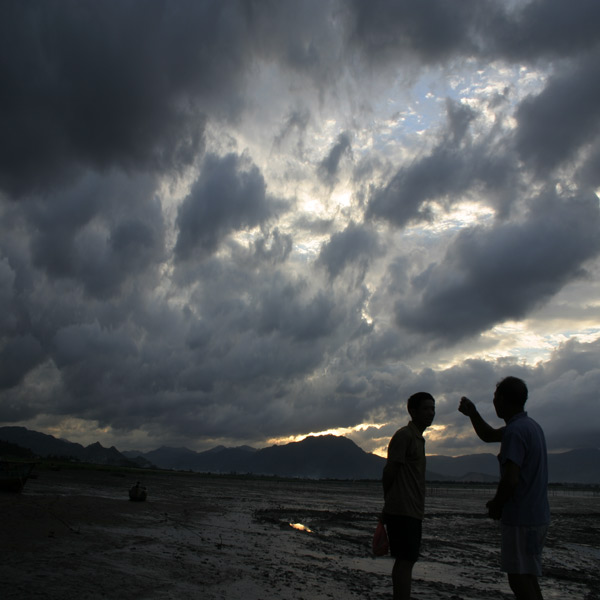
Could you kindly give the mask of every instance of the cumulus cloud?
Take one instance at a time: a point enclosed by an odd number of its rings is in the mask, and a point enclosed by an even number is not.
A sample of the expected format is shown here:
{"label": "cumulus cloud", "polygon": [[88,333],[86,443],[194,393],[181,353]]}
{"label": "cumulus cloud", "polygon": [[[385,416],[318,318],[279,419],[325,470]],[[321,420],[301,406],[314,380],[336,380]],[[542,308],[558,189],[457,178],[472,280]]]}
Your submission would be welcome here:
{"label": "cumulus cloud", "polygon": [[399,324],[405,328],[431,334],[437,339],[454,342],[464,337],[473,336],[507,319],[521,319],[535,307],[549,299],[563,286],[574,278],[582,276],[586,261],[595,257],[600,250],[600,242],[597,233],[600,222],[600,214],[597,197],[561,198],[551,195],[534,199],[525,221],[494,224],[490,227],[478,226],[462,231],[450,246],[443,261],[430,265],[414,279],[415,288],[422,291],[412,303],[399,302],[396,306],[396,317]]}
{"label": "cumulus cloud", "polygon": [[560,452],[570,448],[588,448],[597,447],[600,440],[598,428],[595,426],[598,376],[597,361],[598,342],[583,343],[572,340],[558,346],[548,360],[542,364],[528,366],[507,358],[500,362],[474,360],[437,373],[431,389],[438,391],[437,420],[445,424],[446,428],[433,443],[436,448],[435,453],[465,454],[475,451],[495,452],[493,445],[482,445],[473,431],[470,422],[457,410],[460,397],[465,394],[476,403],[479,411],[486,420],[495,426],[503,424],[496,416],[492,401],[495,384],[508,374],[522,378],[528,384],[529,394],[526,409],[529,415],[541,424],[545,432],[549,451]]}
{"label": "cumulus cloud", "polygon": [[137,3],[66,3],[52,7],[42,1],[16,7],[9,3],[3,6],[3,22],[7,25],[3,41],[3,56],[12,58],[0,63],[0,73],[9,93],[3,94],[0,116],[4,133],[1,154],[0,180],[4,189],[17,196],[63,183],[74,176],[80,168],[106,169],[115,166],[135,169],[168,171],[190,164],[202,149],[205,123],[204,110],[219,89],[235,96],[235,90],[222,75],[217,57],[226,61],[238,54],[239,46],[222,44],[216,36],[216,23],[227,24],[218,8],[206,3],[189,6],[187,15],[171,4],[150,2],[141,9]]}
{"label": "cumulus cloud", "polygon": [[483,192],[488,201],[502,210],[511,203],[504,190],[509,186],[515,186],[516,165],[510,155],[511,143],[496,143],[494,131],[481,142],[474,142],[468,126],[478,116],[474,110],[446,99],[447,120],[439,141],[430,152],[403,166],[382,186],[373,186],[370,192],[366,217],[385,220],[400,228],[412,223],[432,221],[431,201],[449,205],[473,194]]}
{"label": "cumulus cloud", "polygon": [[569,8],[560,0],[537,1],[517,2],[505,13],[498,10],[486,25],[486,41],[489,45],[489,52],[505,57],[510,60],[535,60],[541,57],[559,58],[575,57],[598,45],[597,35],[593,23],[600,15],[598,4],[592,0],[584,0]]}
{"label": "cumulus cloud", "polygon": [[368,3],[356,0],[353,4],[355,22],[352,34],[354,42],[359,44],[371,61],[398,59],[404,59],[406,54],[425,63],[444,61],[450,57],[462,54],[469,55],[477,48],[476,23],[480,14],[487,10],[492,14],[496,13],[493,3],[471,1],[449,4],[439,0],[430,0],[416,4],[409,2],[394,2],[390,0],[380,0]]}
{"label": "cumulus cloud", "polygon": [[552,78],[539,94],[525,98],[517,112],[519,127],[517,131],[517,148],[521,157],[544,173],[566,161],[577,161],[578,151],[594,140],[600,132],[600,108],[599,55],[597,51],[583,58],[582,64],[570,65]]}
{"label": "cumulus cloud", "polygon": [[597,363],[598,341],[591,343],[582,343],[571,341],[560,346],[555,352],[551,361],[537,372],[532,373],[532,381],[541,384],[535,395],[534,400],[539,420],[544,426],[552,448],[556,450],[562,450],[574,447],[597,447],[600,443],[600,433],[595,425],[597,414],[597,387],[600,382],[600,370]]}
{"label": "cumulus cloud", "polygon": [[43,351],[38,341],[29,334],[24,336],[16,336],[10,339],[5,345],[0,353],[0,361],[3,365],[2,374],[0,380],[0,389],[13,387],[19,384],[26,373],[39,364],[44,357]]}
{"label": "cumulus cloud", "polygon": [[[382,252],[376,234],[368,228],[351,223],[345,230],[339,233],[332,235],[330,239],[321,249],[318,260],[327,270],[331,278],[335,278],[347,265],[358,265],[363,275],[372,259]],[[360,279],[364,279],[364,274]]]}
{"label": "cumulus cloud", "polygon": [[236,155],[231,154],[222,158],[211,155],[207,156],[198,179],[189,195],[180,206],[177,218],[178,237],[174,253],[179,260],[187,259],[196,251],[202,256],[212,253],[218,248],[220,242],[228,233],[243,228],[251,228],[261,224],[269,217],[274,208],[274,203],[269,203],[264,179],[256,166],[251,164],[245,165],[247,161]]}
{"label": "cumulus cloud", "polygon": [[40,197],[28,202],[22,213],[27,215],[28,226],[31,230],[30,247],[33,265],[51,277],[72,279],[82,284],[88,295],[106,297],[118,293],[126,282],[142,275],[163,260],[165,230],[161,207],[154,195],[155,183],[147,178],[99,177],[93,175],[79,180],[73,188],[59,192],[50,197]]}
{"label": "cumulus cloud", "polygon": [[597,2],[392,1],[172,2],[123,2],[3,3],[0,72],[5,91],[0,98],[0,423],[49,428],[77,441],[149,449],[166,444],[204,449],[218,443],[262,445],[283,437],[371,423],[354,435],[369,451],[407,418],[402,402],[416,389],[430,390],[438,400],[439,431],[428,442],[429,451],[455,453],[479,449],[456,405],[461,394],[473,396],[486,418],[495,419],[490,400],[494,383],[507,373],[523,376],[531,386],[531,413],[540,415],[553,450],[597,443],[599,216],[597,165],[599,161]]}
{"label": "cumulus cloud", "polygon": [[352,151],[351,144],[351,138],[349,132],[342,132],[338,137],[336,144],[331,149],[327,156],[322,160],[319,166],[319,173],[323,180],[330,184],[334,184],[336,180],[336,176],[340,166],[340,162],[345,155],[351,156]]}

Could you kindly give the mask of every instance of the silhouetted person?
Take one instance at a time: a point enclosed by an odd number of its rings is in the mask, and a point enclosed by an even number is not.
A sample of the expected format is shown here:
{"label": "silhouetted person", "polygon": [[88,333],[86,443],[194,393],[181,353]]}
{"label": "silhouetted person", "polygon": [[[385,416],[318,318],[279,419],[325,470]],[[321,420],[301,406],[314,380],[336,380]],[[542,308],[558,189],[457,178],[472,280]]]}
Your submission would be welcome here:
{"label": "silhouetted person", "polygon": [[384,502],[383,519],[386,525],[390,546],[390,555],[396,559],[392,570],[393,596],[394,600],[410,600],[413,565],[419,558],[425,502],[425,471],[426,467],[424,430],[432,424],[435,414],[435,400],[429,393],[421,392],[412,395],[408,400],[407,406],[411,421],[396,432],[389,443],[387,460],[383,473]]}
{"label": "silhouetted person", "polygon": [[473,403],[466,397],[461,398],[459,411],[469,417],[477,435],[485,442],[501,442],[499,458],[501,478],[494,498],[486,504],[490,518],[501,521],[501,568],[507,575],[510,586],[517,600],[543,600],[538,578],[541,574],[541,556],[550,519],[549,505],[547,495],[547,452],[544,434],[539,424],[529,417],[523,409],[528,395],[526,384],[516,377],[507,377],[497,384],[493,401],[497,416],[505,421],[507,426],[495,429],[482,419]]}

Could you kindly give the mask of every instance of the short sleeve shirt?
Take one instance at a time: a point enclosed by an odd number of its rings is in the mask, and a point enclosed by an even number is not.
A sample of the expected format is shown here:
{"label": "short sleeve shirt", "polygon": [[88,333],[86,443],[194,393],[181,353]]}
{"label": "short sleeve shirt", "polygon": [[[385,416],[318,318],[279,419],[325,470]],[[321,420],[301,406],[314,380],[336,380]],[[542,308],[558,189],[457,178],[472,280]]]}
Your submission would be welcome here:
{"label": "short sleeve shirt", "polygon": [[533,526],[548,524],[550,520],[550,513],[547,495],[548,476],[547,465],[547,452],[545,439],[543,431],[537,422],[527,416],[526,411],[516,415],[508,421],[502,440],[499,457],[501,473],[503,473],[507,462],[511,461],[519,467],[519,481],[512,498],[503,506],[502,523],[508,525]]}
{"label": "short sleeve shirt", "polygon": [[384,499],[384,513],[407,516],[422,520],[424,515],[425,497],[425,472],[426,468],[425,447],[425,441],[420,431],[411,421],[408,425],[398,430],[394,435],[389,443],[387,460],[383,473]]}

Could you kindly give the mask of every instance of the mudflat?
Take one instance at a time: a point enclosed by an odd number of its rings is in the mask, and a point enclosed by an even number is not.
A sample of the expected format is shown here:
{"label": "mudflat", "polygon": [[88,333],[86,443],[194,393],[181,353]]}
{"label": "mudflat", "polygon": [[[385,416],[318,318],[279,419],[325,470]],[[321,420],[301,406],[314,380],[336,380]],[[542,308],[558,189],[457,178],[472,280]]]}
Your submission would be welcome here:
{"label": "mudflat", "polygon": [[[65,469],[58,471],[38,471],[37,478],[28,481],[22,494],[0,494],[0,551],[0,597],[4,599],[143,599],[306,600],[345,599],[380,600],[391,596],[391,557],[373,558],[369,545],[382,504],[379,482],[290,481],[177,473],[142,472],[138,474],[86,469]],[[486,517],[484,507],[493,489],[431,486],[428,493],[422,556],[414,571],[413,597],[420,600],[512,599],[505,577],[499,570],[499,525]],[[545,599],[600,600],[600,496],[589,491],[551,493],[552,523],[544,556],[545,574],[541,581]],[[130,502],[127,490],[139,480],[148,493],[146,502]]]}

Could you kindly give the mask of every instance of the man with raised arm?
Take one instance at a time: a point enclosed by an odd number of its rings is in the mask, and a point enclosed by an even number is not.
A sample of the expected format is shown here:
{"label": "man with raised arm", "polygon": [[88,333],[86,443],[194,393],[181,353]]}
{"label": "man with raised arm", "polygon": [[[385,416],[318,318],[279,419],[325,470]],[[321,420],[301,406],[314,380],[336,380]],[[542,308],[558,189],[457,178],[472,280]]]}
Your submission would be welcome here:
{"label": "man with raised arm", "polygon": [[547,495],[547,452],[544,434],[539,424],[529,417],[524,409],[528,394],[525,382],[515,377],[507,377],[497,384],[493,401],[497,416],[505,421],[505,427],[493,428],[479,414],[473,402],[463,396],[460,401],[459,411],[469,417],[475,431],[483,442],[501,442],[499,458],[501,478],[494,498],[487,503],[488,515],[495,520],[501,520],[501,569],[507,573],[509,584],[517,600],[543,600],[538,578],[541,574],[541,556],[550,519],[549,505]]}

